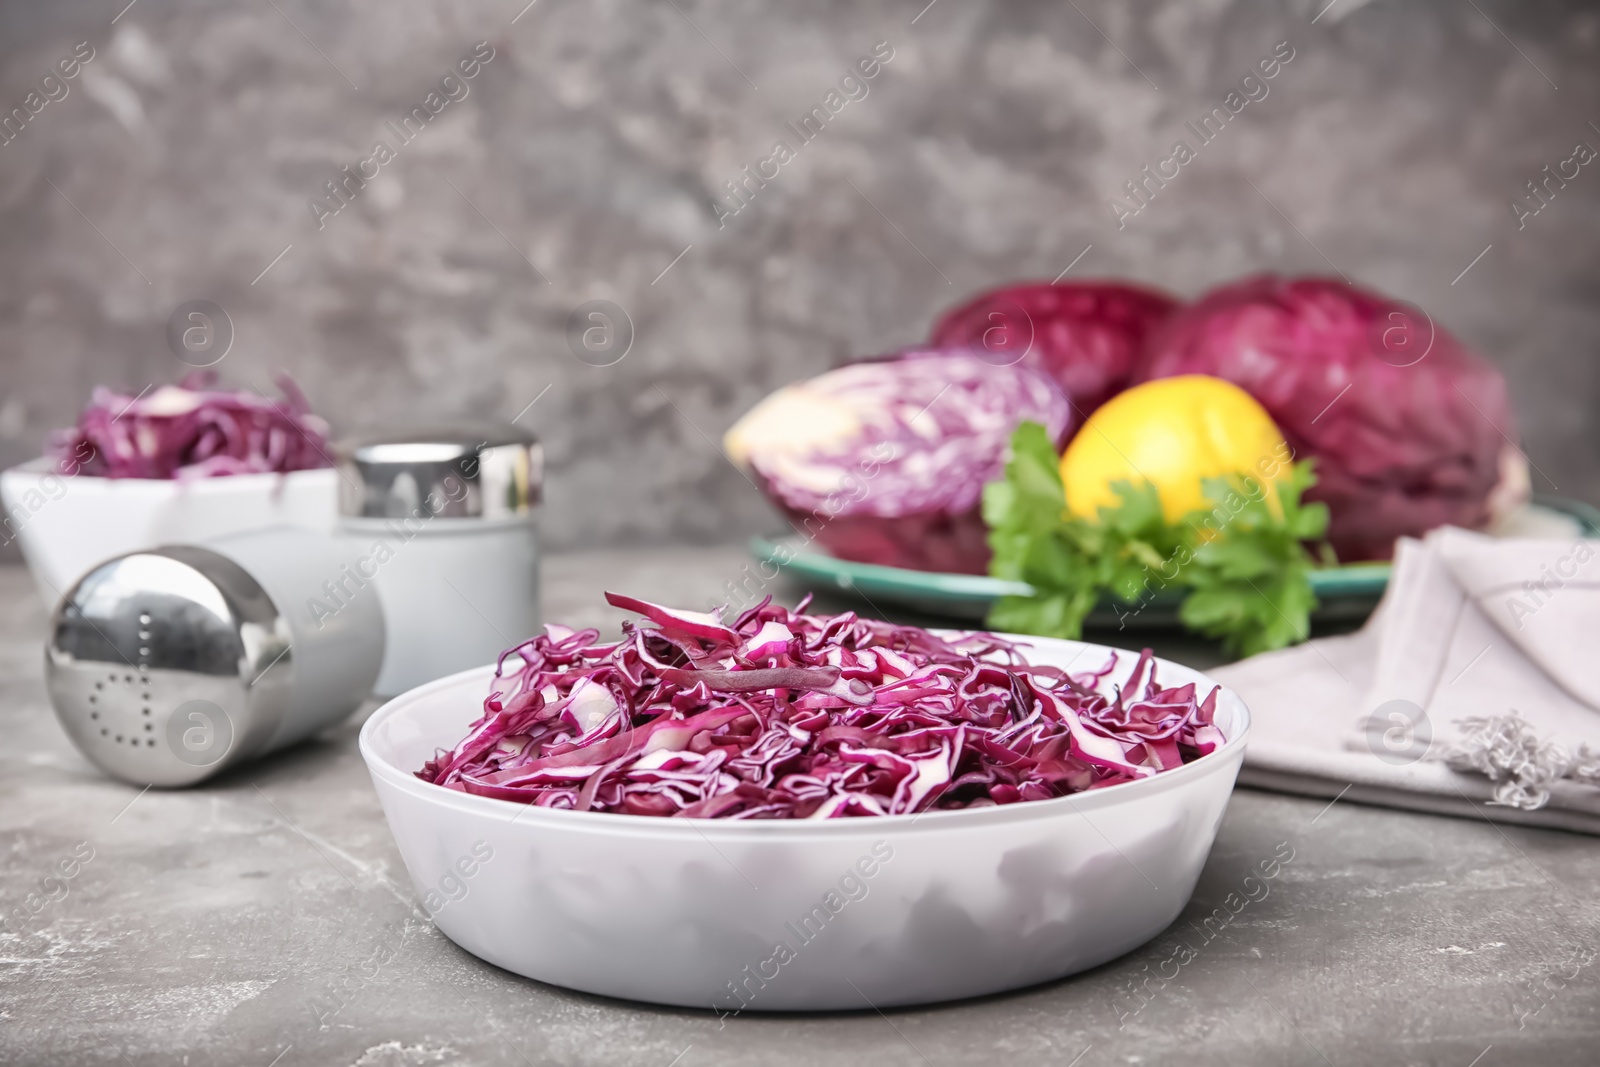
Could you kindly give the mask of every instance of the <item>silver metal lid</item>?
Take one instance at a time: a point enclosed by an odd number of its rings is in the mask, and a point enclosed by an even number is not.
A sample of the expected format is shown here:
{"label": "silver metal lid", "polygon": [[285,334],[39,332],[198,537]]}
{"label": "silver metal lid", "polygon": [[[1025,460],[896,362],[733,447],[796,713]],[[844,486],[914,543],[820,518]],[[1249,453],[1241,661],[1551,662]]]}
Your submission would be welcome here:
{"label": "silver metal lid", "polygon": [[542,497],[543,451],[536,435],[510,424],[457,425],[375,430],[353,436],[334,444],[340,471],[340,514],[352,517],[381,518],[429,517],[502,519],[530,515]]}
{"label": "silver metal lid", "polygon": [[96,567],[75,584],[53,611],[46,651],[46,680],[50,698],[63,727],[85,755],[107,773],[132,783],[177,786],[192,784],[261,750],[274,731],[291,698],[295,668],[289,624],[263,589],[240,565],[208,548],[171,546],[118,557]]}

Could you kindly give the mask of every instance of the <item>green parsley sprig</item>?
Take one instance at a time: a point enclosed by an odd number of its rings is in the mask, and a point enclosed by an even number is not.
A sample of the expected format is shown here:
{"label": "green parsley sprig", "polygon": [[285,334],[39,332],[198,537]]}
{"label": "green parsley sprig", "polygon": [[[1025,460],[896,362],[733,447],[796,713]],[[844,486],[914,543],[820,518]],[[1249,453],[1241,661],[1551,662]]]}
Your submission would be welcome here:
{"label": "green parsley sprig", "polygon": [[1307,546],[1317,542],[1322,563],[1333,561],[1324,539],[1329,519],[1326,504],[1302,502],[1303,493],[1316,482],[1311,460],[1292,463],[1287,477],[1267,482],[1248,476],[1204,480],[1203,490],[1214,506],[1171,523],[1163,517],[1158,490],[1149,483],[1114,482],[1118,504],[1100,509],[1096,521],[1067,514],[1057,452],[1043,426],[1025,421],[1014,433],[1004,479],[986,486],[982,505],[992,551],[991,575],[1032,585],[1033,595],[1003,597],[992,606],[987,622],[992,629],[1067,638],[1081,637],[1084,619],[1103,599],[1141,609],[1155,595],[1168,588],[1182,595],[1178,617],[1186,627],[1222,641],[1234,654],[1250,655],[1304,641],[1310,634],[1310,615],[1317,605],[1309,576],[1320,561]]}

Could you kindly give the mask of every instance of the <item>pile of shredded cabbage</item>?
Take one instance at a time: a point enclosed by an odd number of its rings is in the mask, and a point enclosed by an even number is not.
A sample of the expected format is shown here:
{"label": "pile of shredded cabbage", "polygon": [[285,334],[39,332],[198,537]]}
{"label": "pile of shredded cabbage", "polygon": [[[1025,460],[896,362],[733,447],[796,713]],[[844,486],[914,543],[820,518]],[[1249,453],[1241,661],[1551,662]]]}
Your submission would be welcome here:
{"label": "pile of shredded cabbage", "polygon": [[428,761],[417,777],[450,789],[555,808],[701,818],[819,818],[891,815],[1042,800],[1143,778],[1197,759],[1225,743],[1213,720],[1218,690],[1199,700],[1195,685],[1159,686],[1151,653],[1144,650],[1126,684],[1108,694],[1099,691],[1118,660],[1079,674],[1027,663],[1014,643],[983,633],[948,640],[922,629],[842,615],[812,616],[764,601],[726,625],[716,615],[677,610],[607,592],[610,604],[643,615],[648,622],[624,624],[622,641],[602,644],[597,631],[549,625],[546,633],[503,653],[481,717],[453,750]]}
{"label": "pile of shredded cabbage", "polygon": [[166,385],[135,397],[96,387],[75,428],[58,432],[46,450],[53,458],[70,459],[83,474],[114,478],[168,479],[301,470],[330,466],[327,423],[312,413],[304,395],[285,373],[275,379],[285,398],[280,402],[249,391],[216,389],[214,372],[202,370],[189,373],[178,385]]}

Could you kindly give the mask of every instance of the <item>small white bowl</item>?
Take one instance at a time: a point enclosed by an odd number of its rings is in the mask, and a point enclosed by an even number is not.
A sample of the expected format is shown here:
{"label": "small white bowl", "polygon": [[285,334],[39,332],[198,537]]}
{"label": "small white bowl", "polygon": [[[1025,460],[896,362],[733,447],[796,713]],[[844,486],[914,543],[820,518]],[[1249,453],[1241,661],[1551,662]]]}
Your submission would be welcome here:
{"label": "small white bowl", "polygon": [[[529,978],[601,995],[716,1010],[834,1010],[945,1001],[1018,988],[1072,974],[1129,952],[1168,927],[1187,903],[1221,822],[1245,748],[1250,719],[1243,701],[1224,689],[1215,718],[1227,744],[1195,762],[1152,777],[1068,797],[965,811],[810,821],[687,820],[545,809],[443,789],[413,776],[425,761],[459,741],[480,710],[494,668],[486,666],[429,683],[386,703],[367,720],[358,740],[392,833],[425,909],[442,932],[473,955]],[[1035,663],[1097,667],[1112,650],[1073,642],[1018,636]],[[1201,673],[1158,659],[1161,683],[1214,685]],[[1122,652],[1114,681],[1124,680],[1136,657]]]}
{"label": "small white bowl", "polygon": [[51,460],[40,458],[0,473],[0,495],[6,514],[0,521],[0,543],[16,537],[45,604],[52,605],[89,569],[114,556],[171,543],[188,543],[241,531],[285,524],[331,533],[337,519],[337,473],[332,468],[275,474],[248,474],[186,480],[115,478],[60,474]]}

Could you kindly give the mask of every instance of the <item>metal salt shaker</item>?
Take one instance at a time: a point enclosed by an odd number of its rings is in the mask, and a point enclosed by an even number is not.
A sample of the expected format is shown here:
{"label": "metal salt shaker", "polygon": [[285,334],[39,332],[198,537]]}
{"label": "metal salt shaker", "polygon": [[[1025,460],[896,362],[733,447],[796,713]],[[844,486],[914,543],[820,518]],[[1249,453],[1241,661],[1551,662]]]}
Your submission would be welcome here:
{"label": "metal salt shaker", "polygon": [[372,586],[380,593],[389,638],[376,692],[389,697],[437,678],[496,661],[500,652],[533,636],[539,625],[539,550],[536,520],[543,484],[543,452],[536,436],[511,424],[460,425],[371,431],[335,444],[340,476],[340,518],[336,534],[350,566],[326,591],[328,612]]}
{"label": "metal salt shaker", "polygon": [[286,526],[221,537],[198,545],[176,545],[125,554],[98,565],[75,583],[54,609],[46,651],[46,686],[59,720],[75,744],[104,772],[137,785],[186,786],[295,742],[347,716],[369,695],[383,654],[385,621],[375,597],[332,619],[319,619],[310,603],[343,562],[329,537]]}

